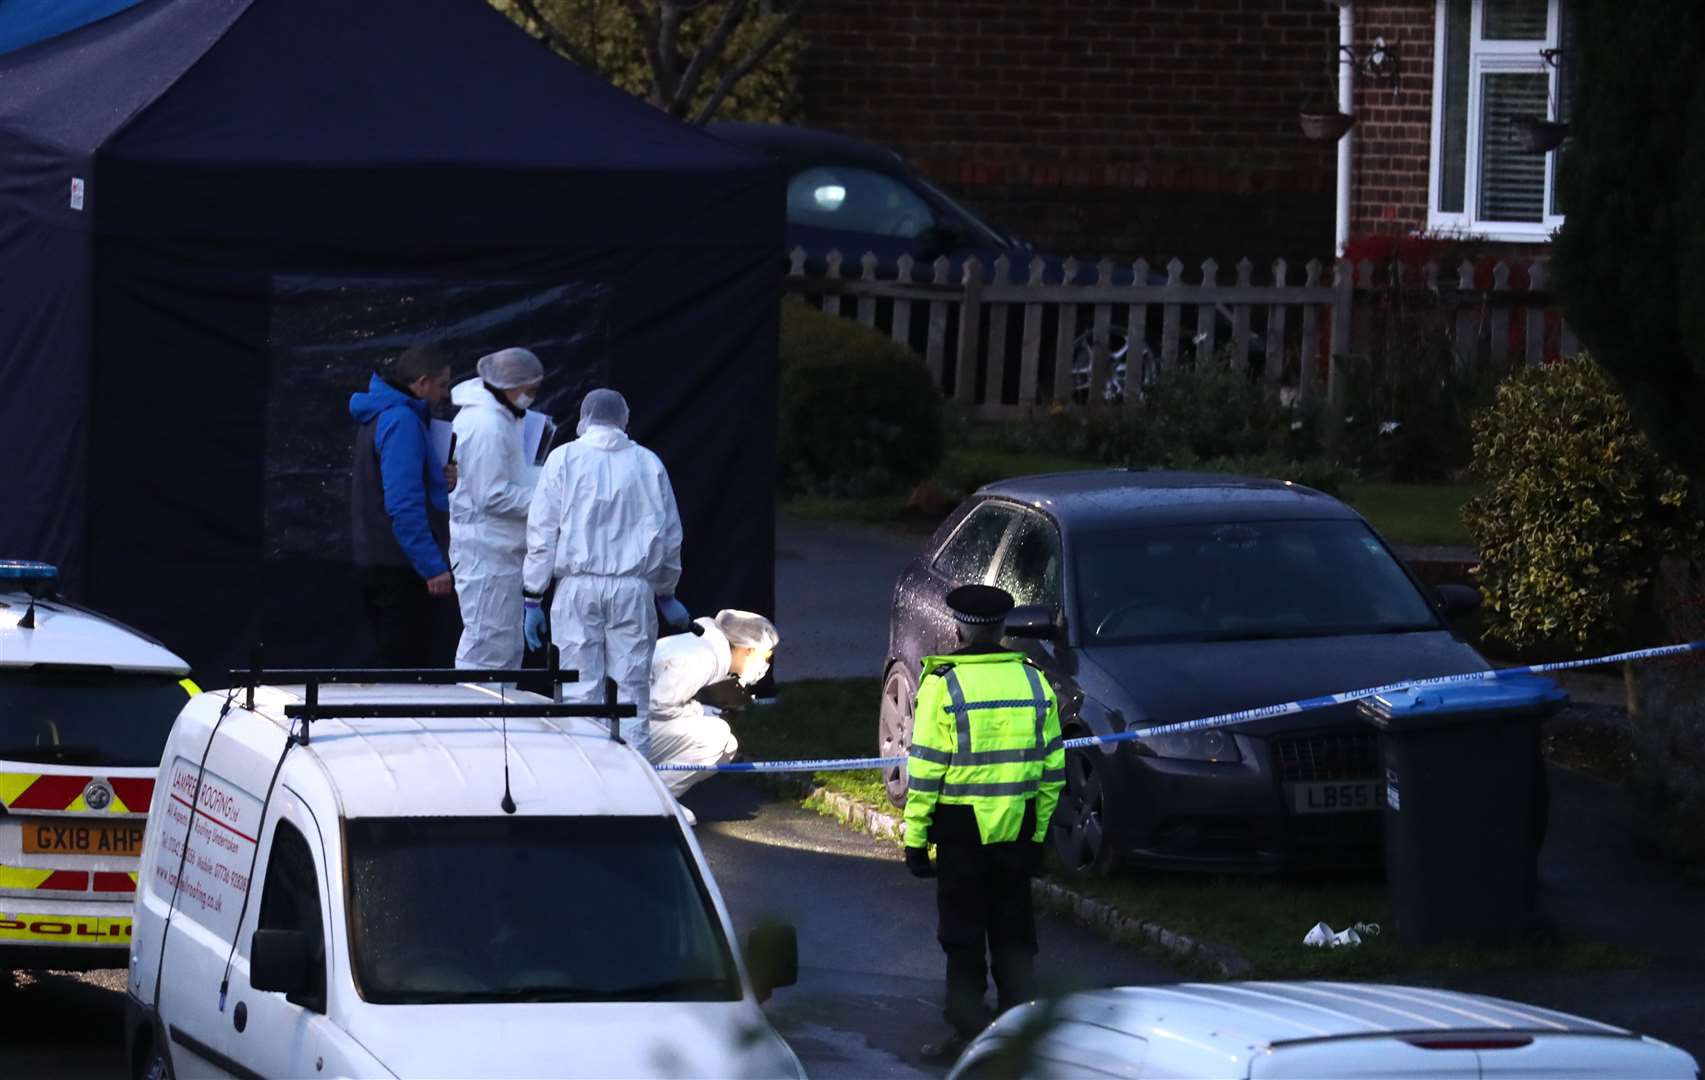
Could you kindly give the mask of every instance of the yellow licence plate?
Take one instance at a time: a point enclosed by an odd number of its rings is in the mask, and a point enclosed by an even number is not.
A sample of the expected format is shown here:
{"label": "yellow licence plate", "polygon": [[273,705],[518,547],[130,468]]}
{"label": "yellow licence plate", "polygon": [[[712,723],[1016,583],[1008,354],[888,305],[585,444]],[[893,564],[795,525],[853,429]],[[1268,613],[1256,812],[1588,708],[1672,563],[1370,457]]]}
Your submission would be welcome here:
{"label": "yellow licence plate", "polygon": [[129,821],[119,822],[41,821],[22,822],[22,851],[27,854],[75,854],[135,856],[140,854],[144,832],[142,823]]}

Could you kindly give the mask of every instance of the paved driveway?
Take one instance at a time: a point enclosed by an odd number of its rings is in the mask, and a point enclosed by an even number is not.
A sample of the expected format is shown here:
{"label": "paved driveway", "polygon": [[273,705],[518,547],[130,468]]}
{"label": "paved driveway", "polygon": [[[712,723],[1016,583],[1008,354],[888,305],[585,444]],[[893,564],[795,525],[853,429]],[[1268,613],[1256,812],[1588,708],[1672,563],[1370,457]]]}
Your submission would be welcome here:
{"label": "paved driveway", "polygon": [[777,623],[784,642],[775,662],[777,678],[783,681],[816,678],[881,678],[888,638],[888,615],[895,582],[924,539],[882,530],[796,521],[781,515],[778,519],[776,575]]}

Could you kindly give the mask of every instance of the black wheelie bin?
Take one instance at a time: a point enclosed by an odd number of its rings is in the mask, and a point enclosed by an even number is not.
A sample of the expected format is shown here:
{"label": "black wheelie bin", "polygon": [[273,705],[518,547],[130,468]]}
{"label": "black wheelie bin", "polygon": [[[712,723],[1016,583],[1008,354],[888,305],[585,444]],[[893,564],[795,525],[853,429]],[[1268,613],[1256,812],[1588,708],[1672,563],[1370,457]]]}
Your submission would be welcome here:
{"label": "black wheelie bin", "polygon": [[1530,675],[1391,691],[1362,701],[1358,711],[1379,730],[1384,778],[1384,841],[1388,892],[1398,941],[1412,945],[1506,943],[1521,935],[1532,912],[1544,801],[1539,722],[1567,704],[1567,694],[1550,679]]}

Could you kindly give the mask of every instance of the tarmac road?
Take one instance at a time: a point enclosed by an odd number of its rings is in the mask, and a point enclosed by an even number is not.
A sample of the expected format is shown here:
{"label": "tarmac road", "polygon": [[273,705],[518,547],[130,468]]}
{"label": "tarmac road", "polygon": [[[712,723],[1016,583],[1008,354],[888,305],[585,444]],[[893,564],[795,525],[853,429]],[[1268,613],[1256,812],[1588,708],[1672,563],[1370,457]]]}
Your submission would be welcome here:
{"label": "tarmac road", "polygon": [[[771,915],[792,923],[799,930],[801,975],[799,986],[778,991],[766,1009],[814,1077],[911,1077],[940,1075],[946,1070],[921,1068],[916,1050],[946,1031],[940,1016],[942,958],[934,937],[933,886],[909,877],[894,845],[849,831],[831,820],[769,796],[749,778],[720,777],[704,783],[687,797],[701,818],[697,832],[740,934]],[[10,987],[0,978],[0,1078],[117,1078],[125,1076],[122,1033],[123,971],[16,974]],[[1040,972],[1045,988],[1175,980],[1178,976],[1157,961],[1052,920],[1043,920]]]}
{"label": "tarmac road", "polygon": [[[936,940],[933,884],[910,877],[895,845],[848,830],[831,819],[769,797],[748,777],[721,776],[699,785],[685,799],[700,817],[697,833],[741,935],[767,916],[792,924],[798,929],[801,975],[799,986],[778,991],[766,1010],[813,1077],[877,1078],[942,1075],[944,1069],[924,1067],[917,1049],[946,1032],[941,1015],[943,958]],[[1157,960],[1053,919],[1041,919],[1038,975],[1043,991],[1178,980],[1181,976]]]}
{"label": "tarmac road", "polygon": [[78,973],[58,972],[0,973],[0,1077],[18,1078],[54,1077],[69,1080],[122,1077],[125,1073],[122,1029],[124,973],[123,969]]}

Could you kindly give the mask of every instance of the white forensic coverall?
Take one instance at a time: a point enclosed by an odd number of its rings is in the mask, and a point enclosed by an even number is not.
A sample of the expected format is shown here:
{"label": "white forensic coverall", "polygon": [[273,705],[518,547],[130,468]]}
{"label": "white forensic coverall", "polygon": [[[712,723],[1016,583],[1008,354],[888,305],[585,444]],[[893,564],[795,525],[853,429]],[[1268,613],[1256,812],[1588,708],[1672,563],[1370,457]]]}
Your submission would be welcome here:
{"label": "white forensic coverall", "polygon": [[449,496],[450,556],[463,626],[456,657],[456,667],[489,670],[519,670],[524,657],[522,571],[527,546],[527,518],[538,471],[525,457],[521,443],[522,421],[475,378],[454,386],[450,400],[460,408],[453,422],[458,481]]}
{"label": "white forensic coverall", "polygon": [[604,678],[617,681],[620,701],[637,705],[638,717],[622,722],[622,736],[644,754],[649,750],[647,721],[652,657],[658,630],[655,595],[673,595],[681,574],[682,525],[669,478],[660,459],[615,427],[594,424],[573,441],[552,451],[543,468],[529,513],[523,583],[528,594],[541,595],[555,577],[557,586],[550,613],[550,632],[564,668],[577,670],[580,681],[569,691],[578,702],[602,701]]}
{"label": "white forensic coverall", "polygon": [[[710,617],[695,620],[703,636],[688,632],[661,638],[657,643],[651,669],[650,726],[650,761],[654,763],[717,764],[732,760],[739,746],[728,723],[712,709],[693,699],[700,690],[729,677],[732,659],[730,642]],[[660,774],[667,788],[677,799],[693,785],[709,777],[711,772],[667,772]]]}

